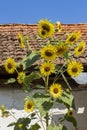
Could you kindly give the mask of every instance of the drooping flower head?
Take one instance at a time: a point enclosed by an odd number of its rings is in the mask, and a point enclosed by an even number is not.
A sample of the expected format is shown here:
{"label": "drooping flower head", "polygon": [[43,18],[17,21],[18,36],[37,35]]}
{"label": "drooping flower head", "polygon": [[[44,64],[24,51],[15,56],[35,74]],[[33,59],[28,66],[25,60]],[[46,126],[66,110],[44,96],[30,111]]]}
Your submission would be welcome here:
{"label": "drooping flower head", "polygon": [[56,23],[56,30],[57,32],[61,32],[62,29],[61,24],[58,20]]}
{"label": "drooping flower head", "polygon": [[66,113],[68,117],[72,117],[73,115],[73,110],[72,109],[68,109],[67,113]]}
{"label": "drooping flower head", "polygon": [[25,44],[23,39],[23,35],[20,33],[18,33],[18,40],[21,48],[25,48]]}
{"label": "drooping flower head", "polygon": [[66,44],[73,44],[78,41],[78,40],[81,36],[81,33],[79,32],[74,32],[70,34],[69,34],[68,38],[66,40]]}
{"label": "drooping flower head", "polygon": [[55,98],[58,98],[62,95],[63,91],[61,84],[57,83],[53,84],[52,84],[49,89],[50,94]]}
{"label": "drooping flower head", "polygon": [[45,38],[53,36],[55,30],[54,27],[53,23],[52,23],[46,19],[41,19],[43,20],[40,20],[38,25],[39,31],[39,35],[41,38]]}
{"label": "drooping flower head", "polygon": [[24,109],[26,112],[30,112],[34,111],[34,104],[32,100],[28,99],[27,99],[24,104]]}
{"label": "drooping flower head", "polygon": [[18,123],[18,128],[21,130],[21,129],[23,126],[23,124],[21,122],[19,125]]}
{"label": "drooping flower head", "polygon": [[19,72],[18,75],[17,79],[19,84],[22,84],[24,80],[25,76],[25,73],[23,72]]}
{"label": "drooping flower head", "polygon": [[56,46],[56,52],[57,56],[63,56],[67,51],[68,53],[68,47],[65,45],[59,44],[61,45]]}
{"label": "drooping flower head", "polygon": [[44,62],[40,67],[40,71],[43,76],[48,76],[52,73],[53,73],[55,69],[55,65],[51,62]]}
{"label": "drooping flower head", "polygon": [[48,61],[54,60],[56,57],[56,48],[52,45],[48,44],[50,45],[48,45],[44,47],[40,50],[41,56],[43,58]]}
{"label": "drooping flower head", "polygon": [[80,42],[77,46],[74,51],[74,55],[78,57],[79,56],[85,51],[86,44],[84,43],[86,42],[81,41],[83,42]]}
{"label": "drooping flower head", "polygon": [[70,76],[74,76],[75,77],[79,75],[83,70],[83,66],[80,62],[74,61],[70,61],[72,62],[69,62],[67,67],[67,71]]}
{"label": "drooping flower head", "polygon": [[9,58],[5,60],[4,66],[7,72],[10,74],[14,73],[14,72],[16,68],[16,63],[14,59],[13,58]]}

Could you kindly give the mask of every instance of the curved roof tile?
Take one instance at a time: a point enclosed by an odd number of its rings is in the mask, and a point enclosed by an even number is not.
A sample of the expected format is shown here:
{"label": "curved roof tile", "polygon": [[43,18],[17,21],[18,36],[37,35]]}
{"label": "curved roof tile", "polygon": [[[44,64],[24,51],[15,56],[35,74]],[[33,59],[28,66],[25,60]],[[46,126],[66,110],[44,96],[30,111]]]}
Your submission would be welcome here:
{"label": "curved roof tile", "polygon": [[[0,26],[0,66],[2,66],[4,62],[4,60],[8,57],[14,57],[16,61],[20,61],[26,53],[26,51],[20,48],[18,40],[18,33],[23,33],[21,34],[26,35],[30,37],[30,38],[33,37],[35,38],[32,40],[30,46],[31,44],[32,49],[39,50],[40,48],[39,44],[38,43],[38,42],[42,42],[42,40],[40,39],[36,39],[37,29],[37,25],[35,24],[36,25],[24,24],[3,24],[1,25]],[[75,31],[81,31],[82,36],[81,36],[83,40],[87,43],[87,24],[83,24],[83,23],[81,24],[62,24],[62,29],[63,29],[61,33],[56,33],[54,37],[58,39],[63,39],[63,40],[65,39],[65,35],[63,34]],[[86,48],[84,53],[83,55],[79,57],[79,59],[83,64],[87,64],[87,45],[86,43]],[[57,62],[61,64],[62,63],[64,62],[63,59],[60,58]],[[72,57],[75,58],[77,57]]]}

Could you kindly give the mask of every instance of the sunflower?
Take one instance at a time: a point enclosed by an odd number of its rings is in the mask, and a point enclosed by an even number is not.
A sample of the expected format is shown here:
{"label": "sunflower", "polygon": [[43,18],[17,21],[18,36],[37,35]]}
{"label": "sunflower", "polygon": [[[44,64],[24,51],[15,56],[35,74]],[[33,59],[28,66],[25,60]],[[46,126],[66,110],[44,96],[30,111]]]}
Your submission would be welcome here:
{"label": "sunflower", "polygon": [[13,58],[9,58],[5,60],[4,66],[7,72],[10,74],[14,73],[14,72],[16,68],[16,63]]}
{"label": "sunflower", "polygon": [[49,91],[51,95],[55,98],[58,98],[62,95],[63,91],[61,84],[57,83],[53,84],[50,86],[50,87]]}
{"label": "sunflower", "polygon": [[56,23],[56,30],[57,32],[61,32],[62,29],[61,24],[59,21],[57,22]]}
{"label": "sunflower", "polygon": [[24,104],[24,109],[26,112],[30,112],[34,111],[34,105],[33,101],[29,99],[30,100],[26,100]]}
{"label": "sunflower", "polygon": [[46,60],[54,60],[55,59],[57,55],[56,54],[56,47],[55,47],[52,45],[48,45],[44,47],[40,50],[41,56],[43,58]]}
{"label": "sunflower", "polygon": [[47,19],[43,19],[41,20],[40,20],[38,25],[39,31],[39,36],[43,38],[51,37],[54,33],[55,29],[54,30],[54,25],[49,21]]}
{"label": "sunflower", "polygon": [[73,115],[73,110],[72,109],[68,109],[68,112],[66,113],[68,117],[72,117]]}
{"label": "sunflower", "polygon": [[25,73],[23,72],[19,72],[18,75],[17,79],[19,84],[22,84],[25,77]]}
{"label": "sunflower", "polygon": [[85,42],[81,41],[83,42],[80,42],[77,46],[74,51],[75,56],[80,56],[85,50],[86,45]]}
{"label": "sunflower", "polygon": [[64,45],[58,45],[57,47],[56,45],[56,50],[57,56],[62,56],[68,51],[68,47]]}
{"label": "sunflower", "polygon": [[81,36],[81,33],[79,32],[74,32],[70,34],[66,40],[66,44],[72,44],[78,41],[78,40]]}
{"label": "sunflower", "polygon": [[23,35],[19,33],[18,34],[18,40],[20,44],[20,45],[21,48],[25,48],[24,40],[23,39]]}
{"label": "sunflower", "polygon": [[79,75],[83,70],[83,66],[80,62],[72,61],[73,62],[69,62],[68,65],[67,70],[68,74],[75,77]]}
{"label": "sunflower", "polygon": [[23,124],[21,122],[19,125],[18,123],[18,127],[20,130],[23,126]]}
{"label": "sunflower", "polygon": [[55,66],[53,63],[49,62],[44,62],[40,67],[40,71],[43,76],[48,76],[52,73],[54,72]]}

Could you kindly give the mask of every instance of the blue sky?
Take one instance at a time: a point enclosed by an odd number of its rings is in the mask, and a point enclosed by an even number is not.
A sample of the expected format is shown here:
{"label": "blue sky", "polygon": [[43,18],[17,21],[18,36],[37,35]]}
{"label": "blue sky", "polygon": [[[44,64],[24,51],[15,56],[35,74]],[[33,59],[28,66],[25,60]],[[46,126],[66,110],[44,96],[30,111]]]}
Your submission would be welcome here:
{"label": "blue sky", "polygon": [[87,0],[0,0],[0,24],[17,23],[33,24],[37,23],[40,19],[46,18],[52,21],[53,22],[60,21],[62,23],[87,23]]}

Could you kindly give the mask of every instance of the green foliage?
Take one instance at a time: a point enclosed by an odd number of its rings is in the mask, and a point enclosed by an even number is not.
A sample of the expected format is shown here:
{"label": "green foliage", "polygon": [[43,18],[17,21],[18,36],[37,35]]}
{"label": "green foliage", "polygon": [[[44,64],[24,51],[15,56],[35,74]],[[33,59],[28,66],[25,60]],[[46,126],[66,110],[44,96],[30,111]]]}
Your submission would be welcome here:
{"label": "green foliage", "polygon": [[16,122],[11,122],[8,126],[8,127],[13,126],[17,125],[16,124]]}
{"label": "green foliage", "polygon": [[28,130],[39,130],[40,126],[40,125],[36,123],[33,125],[30,126],[32,127]]}
{"label": "green foliage", "polygon": [[0,106],[1,112],[1,116],[4,117],[8,117],[9,115],[9,111],[7,111],[4,105],[2,105]]}
{"label": "green foliage", "polygon": [[58,126],[56,125],[49,125],[47,128],[47,130],[67,130],[67,128],[63,125],[59,124]]}
{"label": "green foliage", "polygon": [[40,59],[40,55],[32,51],[30,54],[23,59],[23,70],[25,70],[32,66],[36,61]]}
{"label": "green foliage", "polygon": [[13,126],[14,126],[14,130],[19,130],[20,129],[20,125],[22,125],[21,128],[21,130],[28,130],[28,124],[30,124],[31,120],[30,118],[20,118],[16,121],[18,122],[12,122],[12,123],[8,125],[8,127]]}
{"label": "green foliage", "polygon": [[16,82],[16,79],[15,78],[11,78],[9,79],[4,83],[7,84],[8,84]]}
{"label": "green foliage", "polygon": [[29,75],[25,76],[24,81],[24,83],[28,85],[30,83],[34,80],[41,78],[41,74],[39,72],[35,71],[36,72],[31,72]]}
{"label": "green foliage", "polygon": [[68,116],[66,113],[65,118],[68,122],[71,122],[76,129],[77,130],[77,122],[74,116]]}
{"label": "green foliage", "polygon": [[75,109],[74,98],[74,96],[70,93],[66,91],[64,91],[62,95],[58,100],[57,98],[57,102],[63,103],[67,108],[70,108],[71,107]]}
{"label": "green foliage", "polygon": [[37,107],[39,111],[41,116],[43,116],[50,110],[53,105],[53,101],[50,96],[49,94],[45,94],[38,92],[33,95],[33,100],[36,105],[36,109]]}
{"label": "green foliage", "polygon": [[[32,82],[37,79],[40,79],[41,78],[41,74],[39,72],[35,71],[36,72],[31,72],[29,75],[25,76],[23,83],[23,88],[26,92],[30,92],[32,89],[31,85],[32,87]],[[40,87],[39,85],[38,87]]]}

